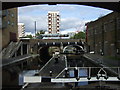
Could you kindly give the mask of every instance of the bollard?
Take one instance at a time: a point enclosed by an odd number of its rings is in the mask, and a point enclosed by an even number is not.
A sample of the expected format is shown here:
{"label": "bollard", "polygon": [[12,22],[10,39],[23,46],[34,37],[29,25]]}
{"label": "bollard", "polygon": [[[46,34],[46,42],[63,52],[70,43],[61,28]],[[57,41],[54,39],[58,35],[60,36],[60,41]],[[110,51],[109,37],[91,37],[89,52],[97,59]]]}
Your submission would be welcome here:
{"label": "bollard", "polygon": [[52,75],[52,70],[49,71],[50,75],[51,77]]}

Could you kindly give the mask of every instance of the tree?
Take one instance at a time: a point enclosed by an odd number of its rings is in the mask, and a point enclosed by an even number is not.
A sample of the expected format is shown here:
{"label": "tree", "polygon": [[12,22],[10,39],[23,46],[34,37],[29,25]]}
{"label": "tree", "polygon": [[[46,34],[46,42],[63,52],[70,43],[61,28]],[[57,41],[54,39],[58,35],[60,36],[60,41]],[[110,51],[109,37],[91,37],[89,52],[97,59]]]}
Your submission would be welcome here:
{"label": "tree", "polygon": [[72,37],[70,38],[73,39],[85,39],[85,32],[80,32],[76,34]]}
{"label": "tree", "polygon": [[45,31],[43,30],[39,30],[36,35],[37,36],[39,36],[41,34],[45,34]]}
{"label": "tree", "polygon": [[43,38],[41,34],[45,34],[45,31],[43,30],[38,30],[40,31],[36,33],[36,37],[39,39],[42,39]]}
{"label": "tree", "polygon": [[31,35],[26,35],[26,38],[33,38],[33,36]]}

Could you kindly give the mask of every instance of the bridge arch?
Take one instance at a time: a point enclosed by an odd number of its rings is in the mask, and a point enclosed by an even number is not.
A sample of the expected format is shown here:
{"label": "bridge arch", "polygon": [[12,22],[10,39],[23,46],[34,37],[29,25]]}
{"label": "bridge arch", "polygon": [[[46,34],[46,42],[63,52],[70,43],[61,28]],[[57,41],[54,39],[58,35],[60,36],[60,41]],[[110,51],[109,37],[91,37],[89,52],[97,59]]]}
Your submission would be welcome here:
{"label": "bridge arch", "polygon": [[[60,53],[60,47],[59,46],[48,46],[48,45],[46,45],[39,48],[38,53],[39,53],[41,61],[44,63],[46,63],[52,56],[53,53],[53,54],[55,49],[54,48],[57,48]],[[51,49],[51,47],[55,47],[53,48],[54,50],[50,50]]]}
{"label": "bridge arch", "polygon": [[25,0],[20,0],[17,2],[10,2],[10,0],[6,0],[6,2],[2,2],[2,8],[3,10],[6,9],[18,7],[32,5],[36,5],[41,4],[39,5],[46,4],[52,5],[61,4],[70,4],[81,5],[85,5],[89,6],[98,7],[111,10],[115,11],[120,12],[119,9],[120,9],[120,5],[119,0],[117,0],[114,2],[109,2],[106,0],[103,1],[105,2],[100,2],[99,0],[95,0],[90,2],[84,1],[85,2],[78,0],[74,0],[74,2],[73,2],[69,0],[65,1],[66,0],[56,0],[58,1],[54,0],[48,0],[50,1],[46,0],[44,0],[38,1],[40,0],[35,0],[35,2],[30,2],[29,0],[23,1]]}
{"label": "bridge arch", "polygon": [[[43,62],[47,62],[51,57],[53,55],[50,55],[49,50],[50,47],[56,47],[60,49],[58,50],[60,53],[60,50],[69,46],[73,46],[72,45],[80,51],[81,50],[83,50],[84,44],[81,42],[40,42],[42,43],[38,42],[37,46],[38,44],[38,52],[40,56],[40,58]],[[62,47],[64,48],[61,48]],[[62,51],[63,53],[63,50]]]}
{"label": "bridge arch", "polygon": [[81,54],[85,51],[84,50],[83,46],[78,45],[76,44],[72,45],[68,45],[64,47],[63,52],[64,53],[68,53],[79,54],[77,53]]}

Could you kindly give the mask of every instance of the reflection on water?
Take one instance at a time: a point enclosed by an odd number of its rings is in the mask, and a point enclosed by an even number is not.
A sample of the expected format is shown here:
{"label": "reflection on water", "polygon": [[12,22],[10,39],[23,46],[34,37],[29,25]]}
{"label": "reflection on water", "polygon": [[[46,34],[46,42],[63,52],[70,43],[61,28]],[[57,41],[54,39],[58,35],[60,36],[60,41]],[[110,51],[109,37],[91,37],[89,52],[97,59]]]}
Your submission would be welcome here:
{"label": "reflection on water", "polygon": [[24,85],[23,81],[23,77],[26,76],[34,76],[37,71],[38,70],[26,70],[22,72],[19,74],[19,85]]}
{"label": "reflection on water", "polygon": [[[85,77],[86,76],[87,77],[88,76],[87,71],[87,69],[79,69],[79,77]],[[79,81],[78,86],[84,85],[88,85],[88,81],[84,82],[80,82]],[[74,70],[71,70],[69,71],[70,77],[74,77]]]}

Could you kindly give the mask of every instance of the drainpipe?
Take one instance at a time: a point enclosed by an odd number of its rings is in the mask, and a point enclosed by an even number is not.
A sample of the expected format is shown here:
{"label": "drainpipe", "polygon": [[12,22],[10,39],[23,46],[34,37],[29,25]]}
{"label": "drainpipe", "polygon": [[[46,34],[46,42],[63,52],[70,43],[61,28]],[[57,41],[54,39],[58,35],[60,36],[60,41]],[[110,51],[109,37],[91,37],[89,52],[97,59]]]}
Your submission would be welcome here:
{"label": "drainpipe", "polygon": [[95,29],[93,27],[93,44],[94,48],[93,46],[94,50],[94,55],[95,53],[95,43],[96,45],[95,38]]}
{"label": "drainpipe", "polygon": [[29,44],[27,44],[27,54],[29,54]]}
{"label": "drainpipe", "polygon": [[102,50],[101,54],[103,57],[104,53],[104,23],[103,22],[105,21],[102,21]]}
{"label": "drainpipe", "polygon": [[23,44],[21,44],[21,55],[23,55]]}
{"label": "drainpipe", "polygon": [[117,60],[117,54],[118,50],[117,43],[118,38],[117,35],[118,28],[117,27],[117,17],[119,17],[119,13],[115,12],[118,14],[115,16],[114,22],[115,34],[115,38],[114,36],[115,40],[115,43],[114,41],[115,45],[115,57]]}

